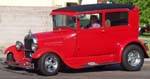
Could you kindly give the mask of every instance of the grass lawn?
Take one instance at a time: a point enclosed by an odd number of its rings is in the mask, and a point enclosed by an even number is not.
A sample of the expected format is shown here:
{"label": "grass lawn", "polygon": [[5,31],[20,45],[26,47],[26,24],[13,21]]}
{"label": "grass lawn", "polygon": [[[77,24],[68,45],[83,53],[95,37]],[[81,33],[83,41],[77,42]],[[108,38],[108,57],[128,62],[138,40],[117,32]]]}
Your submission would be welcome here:
{"label": "grass lawn", "polygon": [[140,35],[139,39],[144,42],[145,41],[149,42],[148,43],[148,49],[149,47],[148,53],[150,56],[150,34],[149,36],[150,32],[149,34],[141,35]]}

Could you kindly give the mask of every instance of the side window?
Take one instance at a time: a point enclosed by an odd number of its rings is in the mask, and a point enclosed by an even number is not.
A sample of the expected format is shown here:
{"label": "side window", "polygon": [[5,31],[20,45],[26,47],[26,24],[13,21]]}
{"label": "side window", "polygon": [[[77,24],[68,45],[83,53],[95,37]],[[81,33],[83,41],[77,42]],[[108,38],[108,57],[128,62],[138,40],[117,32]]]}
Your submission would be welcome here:
{"label": "side window", "polygon": [[107,13],[106,16],[106,21],[105,22],[106,26],[110,27],[111,25],[111,27],[115,26],[128,25],[128,12],[110,12],[112,13]]}
{"label": "side window", "polygon": [[99,28],[102,26],[102,14],[84,14],[80,15],[80,26],[82,29],[86,29]]}

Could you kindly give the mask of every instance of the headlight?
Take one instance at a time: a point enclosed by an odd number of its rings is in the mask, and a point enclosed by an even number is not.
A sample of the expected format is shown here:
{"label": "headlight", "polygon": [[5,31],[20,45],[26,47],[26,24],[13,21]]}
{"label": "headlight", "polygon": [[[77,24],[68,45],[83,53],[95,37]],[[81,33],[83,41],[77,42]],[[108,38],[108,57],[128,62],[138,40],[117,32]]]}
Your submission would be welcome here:
{"label": "headlight", "polygon": [[32,43],[32,47],[31,45],[33,51],[36,51],[38,47],[39,46],[35,43]]}
{"label": "headlight", "polygon": [[17,50],[21,50],[23,46],[23,43],[19,41],[18,42],[17,40],[16,45]]}

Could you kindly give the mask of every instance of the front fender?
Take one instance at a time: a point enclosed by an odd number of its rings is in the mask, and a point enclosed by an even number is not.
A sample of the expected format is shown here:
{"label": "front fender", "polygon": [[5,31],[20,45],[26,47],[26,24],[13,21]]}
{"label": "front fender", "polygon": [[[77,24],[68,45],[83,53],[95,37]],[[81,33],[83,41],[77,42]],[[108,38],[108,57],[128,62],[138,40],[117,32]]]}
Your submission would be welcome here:
{"label": "front fender", "polygon": [[71,62],[75,62],[73,57],[72,59],[71,57],[72,61],[68,60],[68,57],[65,57],[64,53],[60,51],[57,51],[53,49],[47,48],[41,48],[35,52],[32,56],[32,59],[39,59],[44,55],[47,53],[53,53],[57,55],[59,58],[60,56],[60,58],[63,62],[64,63],[69,67],[74,68],[82,68],[80,66],[72,64]]}
{"label": "front fender", "polygon": [[23,49],[19,51],[17,50],[15,45],[13,45],[9,47],[4,51],[4,55],[5,53],[6,55],[10,53],[12,53],[15,60],[18,61],[22,61],[24,57],[24,50]]}
{"label": "front fender", "polygon": [[4,54],[7,54],[11,52],[11,53],[15,51],[15,45],[13,45],[11,46],[6,49],[5,48]]}
{"label": "front fender", "polygon": [[57,55],[62,58],[63,58],[62,53],[60,56],[60,52],[53,49],[47,48],[41,48],[35,52],[32,56],[33,59],[38,59],[44,55],[44,54],[49,53],[53,53]]}

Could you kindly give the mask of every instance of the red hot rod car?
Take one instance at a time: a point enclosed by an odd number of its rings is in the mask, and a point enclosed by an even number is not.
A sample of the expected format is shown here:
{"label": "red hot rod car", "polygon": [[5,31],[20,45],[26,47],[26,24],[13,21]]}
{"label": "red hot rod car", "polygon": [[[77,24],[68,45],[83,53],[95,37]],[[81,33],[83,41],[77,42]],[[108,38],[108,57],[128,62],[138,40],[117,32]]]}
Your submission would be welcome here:
{"label": "red hot rod car", "polygon": [[135,71],[140,70],[144,63],[144,59],[149,57],[146,51],[146,48],[142,42],[138,38],[139,15],[139,11],[138,7],[132,5],[124,4],[91,4],[89,5],[83,5],[68,7],[61,8],[53,10],[51,14],[53,17],[53,27],[54,27],[53,31],[33,34],[30,32],[26,35],[24,39],[24,43],[17,41],[15,46],[13,45],[6,49],[5,54],[7,54],[7,59],[6,63],[7,63],[9,67],[22,67],[28,69],[37,69],[40,74],[48,76],[49,75],[53,75],[57,74],[60,68],[64,66],[61,65],[64,64],[69,67],[76,69],[88,67],[101,65],[116,64],[120,64],[126,70],[131,71]]}

